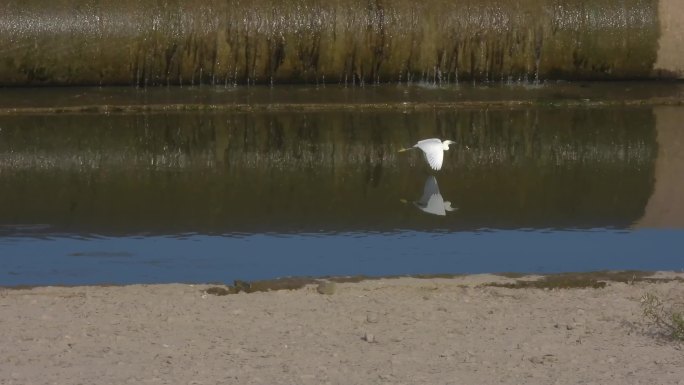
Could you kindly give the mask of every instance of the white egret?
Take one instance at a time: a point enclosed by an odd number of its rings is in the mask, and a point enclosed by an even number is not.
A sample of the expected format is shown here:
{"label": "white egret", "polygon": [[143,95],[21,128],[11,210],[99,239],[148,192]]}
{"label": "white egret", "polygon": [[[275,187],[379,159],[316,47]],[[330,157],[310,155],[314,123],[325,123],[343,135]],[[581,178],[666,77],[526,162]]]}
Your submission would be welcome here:
{"label": "white egret", "polygon": [[413,147],[399,150],[399,153],[413,149],[421,149],[426,160],[431,168],[436,171],[440,170],[443,163],[444,151],[449,150],[449,145],[457,143],[451,140],[446,140],[442,141],[436,137],[419,141]]}

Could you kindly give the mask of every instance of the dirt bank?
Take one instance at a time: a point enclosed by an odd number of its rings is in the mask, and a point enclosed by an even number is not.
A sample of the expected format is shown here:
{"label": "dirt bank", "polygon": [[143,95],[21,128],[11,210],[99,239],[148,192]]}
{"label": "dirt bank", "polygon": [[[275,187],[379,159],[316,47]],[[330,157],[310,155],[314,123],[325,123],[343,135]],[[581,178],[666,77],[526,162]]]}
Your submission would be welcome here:
{"label": "dirt bank", "polygon": [[296,290],[218,296],[204,293],[207,286],[167,285],[112,287],[35,288],[28,290],[0,289],[0,384],[86,383],[91,384],[264,384],[287,383],[312,384],[640,384],[684,384],[684,358],[680,345],[660,338],[641,316],[640,299],[648,291],[666,298],[683,298],[684,284],[680,281],[619,283],[610,281],[605,287],[550,290],[534,288],[515,289],[480,285],[486,282],[513,282],[507,278],[477,275],[450,279],[389,279],[337,284],[333,295],[318,294],[315,285]]}

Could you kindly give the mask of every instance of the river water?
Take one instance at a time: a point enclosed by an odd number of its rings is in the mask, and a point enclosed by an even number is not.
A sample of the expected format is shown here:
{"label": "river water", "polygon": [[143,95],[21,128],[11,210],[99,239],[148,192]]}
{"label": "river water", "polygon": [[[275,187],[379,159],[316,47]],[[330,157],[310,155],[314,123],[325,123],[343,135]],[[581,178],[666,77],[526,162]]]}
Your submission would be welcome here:
{"label": "river water", "polygon": [[[190,282],[226,282],[296,276],[439,274],[490,272],[541,273],[613,269],[684,270],[684,108],[678,106],[529,103],[500,106],[462,104],[455,108],[385,108],[366,92],[361,103],[348,105],[332,97],[326,107],[288,108],[233,109],[112,113],[29,113],[0,115],[0,285]],[[429,137],[455,140],[440,172],[431,172],[418,152],[397,151]],[[402,103],[406,89],[394,88],[379,93],[392,102]],[[457,93],[437,90],[433,96],[459,101]],[[284,104],[296,99],[285,92],[276,96]],[[4,106],[25,103],[5,95]],[[272,91],[265,105],[277,106]]]}

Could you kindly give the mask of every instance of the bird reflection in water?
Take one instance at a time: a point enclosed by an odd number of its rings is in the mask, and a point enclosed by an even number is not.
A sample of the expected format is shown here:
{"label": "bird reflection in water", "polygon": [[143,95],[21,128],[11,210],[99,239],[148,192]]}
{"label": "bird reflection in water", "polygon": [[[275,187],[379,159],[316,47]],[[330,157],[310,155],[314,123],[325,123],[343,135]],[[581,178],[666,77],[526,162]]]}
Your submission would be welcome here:
{"label": "bird reflection in water", "polygon": [[[445,216],[447,211],[453,211],[458,209],[451,206],[451,202],[444,200],[439,190],[439,186],[435,177],[430,174],[425,181],[423,193],[420,199],[412,202],[414,205],[422,211],[431,214],[441,216]],[[407,203],[406,199],[401,202]]]}

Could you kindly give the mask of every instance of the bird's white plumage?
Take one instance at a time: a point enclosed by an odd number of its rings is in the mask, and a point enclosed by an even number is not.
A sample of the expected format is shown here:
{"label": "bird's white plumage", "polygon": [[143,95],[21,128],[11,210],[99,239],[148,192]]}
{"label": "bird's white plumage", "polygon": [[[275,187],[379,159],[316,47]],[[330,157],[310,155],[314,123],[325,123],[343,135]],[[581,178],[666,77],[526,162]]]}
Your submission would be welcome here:
{"label": "bird's white plumage", "polygon": [[441,169],[443,162],[444,153],[445,147],[448,149],[448,143],[446,147],[440,139],[434,138],[419,141],[412,147],[418,148],[423,151],[426,160],[431,168],[436,171]]}

